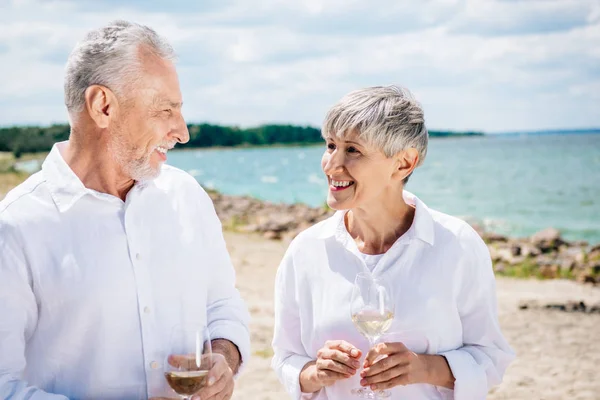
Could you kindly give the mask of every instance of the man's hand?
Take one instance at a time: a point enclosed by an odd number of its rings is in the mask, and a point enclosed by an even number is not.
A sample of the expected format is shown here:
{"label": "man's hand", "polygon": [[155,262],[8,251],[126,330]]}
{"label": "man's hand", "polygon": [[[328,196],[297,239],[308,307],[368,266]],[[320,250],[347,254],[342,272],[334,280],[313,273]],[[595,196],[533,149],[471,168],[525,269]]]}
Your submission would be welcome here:
{"label": "man's hand", "polygon": [[214,352],[212,356],[213,362],[212,368],[209,371],[207,385],[198,392],[192,396],[192,400],[228,400],[232,397],[234,386],[233,372],[223,355]]}
{"label": "man's hand", "polygon": [[220,354],[224,357],[227,363],[230,367],[233,373],[233,374],[237,374],[240,365],[242,361],[240,353],[238,348],[235,344],[230,341],[226,339],[216,339],[211,341],[212,348],[212,352]]}
{"label": "man's hand", "polygon": [[[223,339],[217,339],[212,341],[212,355],[206,354],[202,356],[200,369],[204,370],[208,369],[207,381],[206,386],[192,396],[192,400],[229,400],[233,394],[234,386],[234,371],[238,371],[241,360],[238,348],[230,341]],[[185,370],[196,370],[197,358],[193,355],[172,355],[168,357],[168,362],[171,366],[181,368]],[[165,400],[162,398],[155,398],[155,400]]]}

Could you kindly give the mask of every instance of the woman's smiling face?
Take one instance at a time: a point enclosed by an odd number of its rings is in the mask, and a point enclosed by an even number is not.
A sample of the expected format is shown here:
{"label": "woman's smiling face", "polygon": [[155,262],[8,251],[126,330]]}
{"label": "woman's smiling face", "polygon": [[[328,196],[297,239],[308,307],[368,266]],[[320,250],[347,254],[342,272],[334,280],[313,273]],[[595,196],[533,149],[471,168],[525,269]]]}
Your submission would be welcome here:
{"label": "woman's smiling face", "polygon": [[378,200],[394,187],[400,184],[397,179],[396,175],[398,163],[394,157],[390,158],[386,157],[382,150],[364,141],[354,133],[343,138],[331,137],[326,138],[327,146],[321,161],[322,168],[327,177],[329,185],[327,203],[332,209],[341,210],[377,206]]}

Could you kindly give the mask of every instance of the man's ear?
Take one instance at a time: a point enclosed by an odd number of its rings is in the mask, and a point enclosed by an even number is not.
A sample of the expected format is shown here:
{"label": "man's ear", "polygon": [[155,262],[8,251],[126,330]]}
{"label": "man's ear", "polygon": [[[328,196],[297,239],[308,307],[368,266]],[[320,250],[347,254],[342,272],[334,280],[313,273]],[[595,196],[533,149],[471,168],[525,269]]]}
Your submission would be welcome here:
{"label": "man's ear", "polygon": [[419,160],[419,154],[416,148],[408,148],[398,153],[395,157],[397,161],[396,171],[394,173],[394,178],[402,181],[411,174],[418,164]]}
{"label": "man's ear", "polygon": [[90,85],[85,92],[85,106],[88,113],[92,120],[94,120],[98,128],[105,129],[110,125],[111,120],[114,120],[118,111],[118,102],[116,97],[112,91],[105,86],[97,85]]}

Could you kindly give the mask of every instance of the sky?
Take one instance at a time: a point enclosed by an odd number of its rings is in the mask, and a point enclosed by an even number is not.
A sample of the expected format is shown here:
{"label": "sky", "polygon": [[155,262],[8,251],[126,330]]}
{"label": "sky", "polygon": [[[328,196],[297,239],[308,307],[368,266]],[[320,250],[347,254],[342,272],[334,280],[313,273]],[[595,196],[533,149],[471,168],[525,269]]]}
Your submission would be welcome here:
{"label": "sky", "polygon": [[0,126],[61,124],[67,121],[62,89],[64,65],[74,45],[89,31],[116,19],[125,19],[148,25],[170,41],[179,56],[178,69],[184,101],[184,115],[188,123],[204,122],[245,127],[269,123],[280,123],[319,126],[328,109],[347,92],[367,86],[398,84],[409,88],[424,107],[426,123],[430,130],[473,130],[495,133],[514,131],[600,127],[600,0],[366,0],[236,0],[0,0]]}

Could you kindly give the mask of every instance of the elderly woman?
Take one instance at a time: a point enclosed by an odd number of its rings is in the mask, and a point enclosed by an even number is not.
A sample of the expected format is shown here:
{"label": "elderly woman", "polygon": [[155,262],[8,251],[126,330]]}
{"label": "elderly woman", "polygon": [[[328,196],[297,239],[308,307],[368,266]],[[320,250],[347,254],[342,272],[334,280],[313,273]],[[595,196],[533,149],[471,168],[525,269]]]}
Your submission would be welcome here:
{"label": "elderly woman", "polygon": [[[298,235],[290,245],[278,270],[275,291],[275,324],[272,366],[293,399],[348,400],[360,393],[366,398],[389,397],[396,399],[485,399],[490,387],[499,383],[514,354],[501,333],[497,315],[494,277],[487,247],[474,230],[461,220],[431,209],[404,188],[413,170],[423,162],[427,151],[428,137],[422,108],[406,88],[393,86],[365,88],[347,95],[327,113],[322,130],[326,145],[321,164],[329,184],[327,203],[337,213]],[[351,321],[351,296],[356,275],[365,272],[388,283],[391,288],[395,312],[388,335],[372,348]]]}

